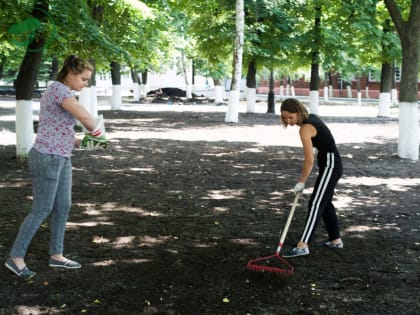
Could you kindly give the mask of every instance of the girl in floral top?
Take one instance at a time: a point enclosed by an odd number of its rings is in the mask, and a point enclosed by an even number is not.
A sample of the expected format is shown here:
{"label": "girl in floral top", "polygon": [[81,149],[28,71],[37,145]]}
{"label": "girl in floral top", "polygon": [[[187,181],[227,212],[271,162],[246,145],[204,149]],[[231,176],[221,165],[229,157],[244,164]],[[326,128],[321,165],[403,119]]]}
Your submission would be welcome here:
{"label": "girl in floral top", "polygon": [[73,148],[80,145],[81,140],[76,138],[74,129],[77,119],[88,130],[91,136],[101,137],[104,133],[87,110],[75,98],[72,91],[79,91],[87,85],[92,73],[93,68],[88,62],[76,56],[67,57],[62,68],[58,74],[57,80],[50,84],[40,101],[39,125],[35,143],[28,155],[28,163],[32,179],[33,199],[32,209],[21,225],[5,265],[11,271],[18,276],[27,279],[32,278],[36,273],[30,270],[26,265],[24,259],[29,246],[34,236],[43,222],[51,215],[50,230],[51,236],[49,244],[49,267],[76,269],[82,267],[79,263],[63,257],[65,228],[70,210],[71,204],[72,171],[71,156]]}

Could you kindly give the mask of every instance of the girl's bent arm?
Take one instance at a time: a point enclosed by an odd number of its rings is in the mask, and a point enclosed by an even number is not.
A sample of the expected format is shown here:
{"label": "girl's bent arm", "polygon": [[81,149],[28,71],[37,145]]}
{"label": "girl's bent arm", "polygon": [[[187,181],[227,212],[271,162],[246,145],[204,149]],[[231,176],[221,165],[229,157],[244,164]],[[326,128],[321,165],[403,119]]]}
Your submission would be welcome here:
{"label": "girl's bent arm", "polygon": [[63,108],[71,114],[78,120],[79,120],[82,125],[90,132],[94,130],[96,126],[94,120],[88,111],[74,98],[67,98],[63,100],[62,104],[61,104]]}

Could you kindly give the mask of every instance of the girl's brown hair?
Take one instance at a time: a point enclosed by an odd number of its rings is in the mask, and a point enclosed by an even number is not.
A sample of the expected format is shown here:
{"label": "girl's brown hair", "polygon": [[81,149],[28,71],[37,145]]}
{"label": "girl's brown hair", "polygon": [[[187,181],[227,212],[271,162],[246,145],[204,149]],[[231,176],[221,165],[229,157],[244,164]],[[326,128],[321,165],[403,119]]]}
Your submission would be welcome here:
{"label": "girl's brown hair", "polygon": [[[282,104],[281,105],[281,111],[286,111],[290,113],[297,113],[299,119],[298,124],[301,124],[304,120],[308,118],[309,114],[305,106],[298,100],[293,98],[289,98],[289,99],[284,100]],[[281,115],[281,122],[284,127],[288,126],[287,125],[287,123],[283,118]]]}
{"label": "girl's brown hair", "polygon": [[86,70],[94,71],[93,70],[93,66],[87,61],[74,55],[69,55],[65,60],[63,66],[57,75],[57,81],[61,82],[65,82],[64,81],[67,75],[71,72],[75,74],[79,74]]}

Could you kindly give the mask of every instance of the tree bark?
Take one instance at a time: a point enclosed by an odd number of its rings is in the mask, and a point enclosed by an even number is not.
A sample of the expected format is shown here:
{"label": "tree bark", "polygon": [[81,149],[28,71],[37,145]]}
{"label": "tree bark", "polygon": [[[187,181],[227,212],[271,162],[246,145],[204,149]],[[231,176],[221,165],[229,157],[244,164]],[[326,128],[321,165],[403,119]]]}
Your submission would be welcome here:
{"label": "tree bark", "polygon": [[111,75],[112,85],[121,85],[121,67],[119,63],[115,62],[111,62],[110,66],[111,68]]}
{"label": "tree bark", "polygon": [[386,6],[391,16],[400,37],[402,49],[402,63],[399,102],[400,100],[399,111],[399,130],[398,153],[399,157],[414,160],[418,160],[419,154],[419,129],[417,104],[418,98],[418,77],[420,46],[420,1],[416,0],[412,0],[411,3],[409,16],[407,21],[403,21],[402,13],[394,0],[384,0]]}
{"label": "tree bark", "polygon": [[391,89],[392,81],[392,68],[390,64],[388,63],[383,63],[382,66],[381,70],[380,87],[380,92],[383,93],[389,93]]}
{"label": "tree bark", "polygon": [[[16,133],[16,154],[17,158],[22,159],[26,158],[33,144],[34,139],[33,128],[33,111],[32,106],[33,90],[39,70],[42,58],[45,41],[45,35],[38,30],[34,30],[37,34],[29,44],[26,51],[15,82],[16,94],[16,121],[15,125]],[[48,0],[35,0],[31,15],[42,22],[47,21],[49,4]]]}
{"label": "tree bark", "polygon": [[119,63],[113,61],[110,65],[111,67],[112,92],[111,107],[114,110],[119,110],[122,104],[121,79],[121,67]]}
{"label": "tree bark", "polygon": [[[45,35],[37,31],[37,34],[29,44],[20,67],[15,83],[16,93],[16,100],[31,100],[33,96],[33,90],[40,67],[42,59],[45,42]],[[46,21],[48,17],[49,0],[37,0],[34,4],[31,15],[42,22]]]}
{"label": "tree bark", "polygon": [[247,87],[250,88],[256,88],[257,84],[256,83],[256,73],[257,71],[256,62],[255,58],[252,58],[248,65],[247,78],[246,76]]}
{"label": "tree bark", "polygon": [[319,55],[320,37],[321,15],[321,7],[316,5],[315,12],[315,20],[313,32],[314,34],[314,44],[312,52],[311,76],[310,83],[310,91],[319,91],[320,84],[319,69]]}
{"label": "tree bark", "polygon": [[267,113],[275,113],[275,101],[274,82],[274,76],[273,69],[271,69],[270,72],[269,86],[268,99]]}

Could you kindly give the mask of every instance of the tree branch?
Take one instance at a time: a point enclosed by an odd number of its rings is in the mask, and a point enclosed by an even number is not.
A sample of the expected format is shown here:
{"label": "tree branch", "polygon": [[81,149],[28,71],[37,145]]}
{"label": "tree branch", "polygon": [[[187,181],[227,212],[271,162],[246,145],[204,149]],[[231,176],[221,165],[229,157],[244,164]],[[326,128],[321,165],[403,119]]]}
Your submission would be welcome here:
{"label": "tree branch", "polygon": [[395,1],[396,0],[384,0],[384,2],[389,12],[397,30],[401,37],[404,33],[404,23],[400,10],[397,5]]}

